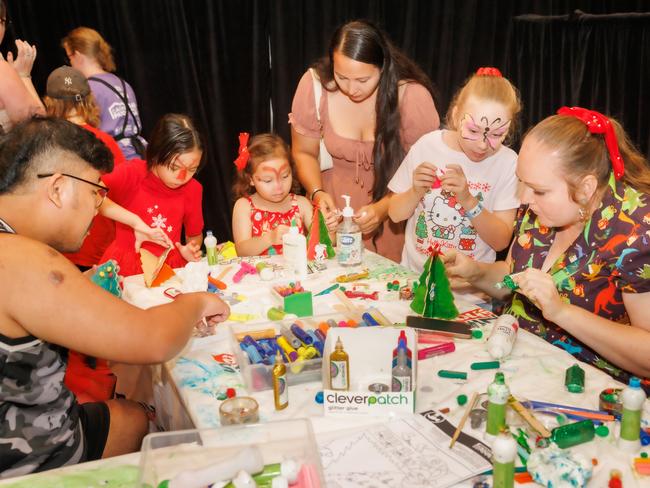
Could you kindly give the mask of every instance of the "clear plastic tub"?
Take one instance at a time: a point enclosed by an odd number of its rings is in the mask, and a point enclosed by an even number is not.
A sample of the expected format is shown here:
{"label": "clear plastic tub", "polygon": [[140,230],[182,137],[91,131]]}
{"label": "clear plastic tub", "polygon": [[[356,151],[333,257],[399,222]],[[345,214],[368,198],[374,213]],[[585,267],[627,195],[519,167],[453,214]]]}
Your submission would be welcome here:
{"label": "clear plastic tub", "polygon": [[181,473],[187,473],[230,460],[247,448],[253,446],[261,452],[264,465],[268,465],[293,460],[301,467],[300,476],[310,476],[311,482],[308,486],[318,487],[325,486],[319,454],[310,422],[306,418],[261,424],[229,426],[216,429],[190,430],[150,434],[144,438],[141,454],[139,486],[157,488],[163,481],[172,479]]}
{"label": "clear plastic tub", "polygon": [[[341,313],[334,313],[306,318],[290,319],[259,324],[235,324],[231,325],[232,335],[232,347],[235,352],[240,369],[245,381],[248,391],[255,392],[272,389],[272,370],[273,366],[261,363],[252,364],[248,355],[239,347],[238,335],[268,329],[274,329],[276,335],[280,334],[281,324],[289,327],[298,321],[307,329],[316,329],[321,322],[325,322],[329,319],[334,320],[337,324],[341,321],[346,321],[350,318]],[[287,379],[289,386],[313,381],[322,382],[322,375],[321,371],[322,361],[319,356],[312,359],[291,363],[286,363],[287,369]]]}

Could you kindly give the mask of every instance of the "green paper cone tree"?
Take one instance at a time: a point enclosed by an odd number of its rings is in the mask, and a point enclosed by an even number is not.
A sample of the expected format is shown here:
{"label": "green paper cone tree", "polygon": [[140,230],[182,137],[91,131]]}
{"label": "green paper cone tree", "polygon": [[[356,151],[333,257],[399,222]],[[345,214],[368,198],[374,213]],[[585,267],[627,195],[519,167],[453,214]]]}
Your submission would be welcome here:
{"label": "green paper cone tree", "polygon": [[459,314],[458,310],[455,305],[454,300],[449,281],[446,275],[444,265],[440,259],[438,250],[431,248],[429,257],[425,263],[424,268],[419,280],[419,283],[414,293],[414,298],[410,306],[412,310],[421,315],[428,318],[435,317],[443,319],[455,319]]}
{"label": "green paper cone tree", "polygon": [[318,206],[315,206],[312,219],[312,223],[307,240],[307,256],[308,260],[313,261],[315,258],[315,249],[317,244],[324,244],[326,247],[326,255],[328,259],[334,258],[335,254],[325,221],[324,217]]}

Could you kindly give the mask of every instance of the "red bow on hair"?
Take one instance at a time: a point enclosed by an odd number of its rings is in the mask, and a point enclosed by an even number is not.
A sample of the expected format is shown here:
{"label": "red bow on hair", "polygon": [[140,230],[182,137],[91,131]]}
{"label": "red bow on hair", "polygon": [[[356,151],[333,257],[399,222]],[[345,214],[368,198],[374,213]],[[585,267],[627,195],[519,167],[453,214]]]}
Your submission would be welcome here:
{"label": "red bow on hair", "polygon": [[234,162],[236,167],[239,172],[243,171],[247,164],[250,156],[248,148],[249,133],[243,132],[239,134],[239,145],[238,156]]}
{"label": "red bow on hair", "polygon": [[476,75],[479,76],[485,76],[502,77],[502,75],[500,71],[496,68],[492,67],[481,67],[476,71]]}
{"label": "red bow on hair", "polygon": [[557,112],[558,114],[573,117],[579,119],[586,125],[590,133],[595,134],[603,134],[610,158],[615,177],[619,181],[624,174],[624,162],[620,154],[615,132],[613,127],[608,117],[596,111],[586,109],[579,107],[561,107]]}

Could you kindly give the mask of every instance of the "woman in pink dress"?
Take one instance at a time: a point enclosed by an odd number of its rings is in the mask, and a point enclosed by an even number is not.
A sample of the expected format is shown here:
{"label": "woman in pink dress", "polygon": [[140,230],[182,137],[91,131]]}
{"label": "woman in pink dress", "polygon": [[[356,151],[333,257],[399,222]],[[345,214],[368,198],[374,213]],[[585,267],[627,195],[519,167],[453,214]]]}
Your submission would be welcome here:
{"label": "woman in pink dress", "polygon": [[[423,135],[439,128],[439,117],[433,100],[431,82],[418,66],[392,45],[383,32],[367,21],[354,21],[339,27],[331,40],[328,54],[303,75],[296,90],[289,119],[292,126],[292,152],[297,168],[298,178],[312,201],[320,206],[329,225],[338,218],[335,209],[342,205],[341,194],[350,195],[356,211],[355,220],[362,230],[367,248],[399,262],[404,240],[404,226],[387,221],[388,203],[391,195],[387,185],[411,145]],[[333,161],[333,168],[322,171],[319,163],[320,137]],[[317,111],[316,100],[319,86],[321,92]]]}

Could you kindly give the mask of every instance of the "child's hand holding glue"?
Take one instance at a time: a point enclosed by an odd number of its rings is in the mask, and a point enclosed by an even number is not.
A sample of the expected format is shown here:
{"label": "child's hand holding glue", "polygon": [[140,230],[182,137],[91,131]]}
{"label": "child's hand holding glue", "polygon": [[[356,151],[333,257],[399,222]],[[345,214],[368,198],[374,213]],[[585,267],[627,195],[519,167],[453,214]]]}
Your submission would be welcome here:
{"label": "child's hand holding glue", "polygon": [[474,208],[479,201],[470,193],[469,188],[465,174],[461,166],[457,164],[450,164],[446,166],[446,170],[440,179],[442,189],[454,193],[458,202],[466,209]]}
{"label": "child's hand holding glue", "polygon": [[429,189],[439,187],[440,185],[440,180],[437,175],[438,169],[436,166],[428,162],[423,162],[414,169],[413,174],[413,191],[420,197],[424,196]]}

